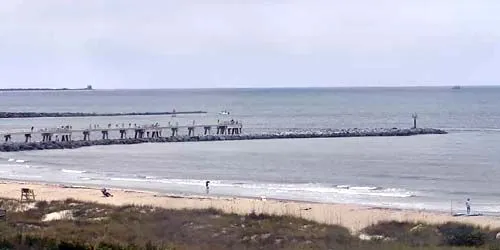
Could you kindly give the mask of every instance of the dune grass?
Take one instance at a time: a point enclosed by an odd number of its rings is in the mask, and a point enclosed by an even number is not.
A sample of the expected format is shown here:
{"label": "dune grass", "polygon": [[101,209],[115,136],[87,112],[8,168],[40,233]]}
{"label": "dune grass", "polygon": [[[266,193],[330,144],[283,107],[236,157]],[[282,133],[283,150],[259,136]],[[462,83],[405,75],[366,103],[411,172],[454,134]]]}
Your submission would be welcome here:
{"label": "dune grass", "polygon": [[[70,200],[49,202],[42,201],[32,204],[20,204],[14,200],[0,200],[0,207],[8,211],[7,221],[0,221],[0,249],[158,249],[356,249],[472,249],[500,249],[495,239],[496,231],[477,228],[472,226],[459,224],[432,225],[391,222],[385,222],[365,228],[362,232],[368,235],[378,235],[378,239],[368,240],[360,240],[357,235],[352,235],[345,227],[322,224],[298,218],[285,216],[274,216],[252,213],[244,216],[235,214],[226,214],[214,209],[192,210],[172,210],[143,206],[124,206],[120,207]],[[71,210],[71,216],[52,221],[42,221],[45,215],[67,210]]]}

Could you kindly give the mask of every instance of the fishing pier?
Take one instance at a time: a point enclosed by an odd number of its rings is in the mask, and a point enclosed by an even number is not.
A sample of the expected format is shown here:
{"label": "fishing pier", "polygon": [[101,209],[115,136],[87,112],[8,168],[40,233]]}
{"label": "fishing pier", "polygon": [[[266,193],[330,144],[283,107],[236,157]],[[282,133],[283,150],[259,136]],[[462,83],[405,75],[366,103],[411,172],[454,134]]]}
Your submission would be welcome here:
{"label": "fishing pier", "polygon": [[444,130],[429,128],[411,128],[337,129],[304,130],[284,132],[260,133],[242,133],[243,123],[232,120],[230,121],[219,121],[214,124],[197,124],[181,125],[169,123],[165,126],[161,126],[157,123],[139,126],[135,124],[109,124],[103,128],[98,125],[91,125],[87,128],[81,129],[74,129],[69,125],[56,128],[36,130],[32,127],[29,131],[12,131],[0,133],[0,148],[0,152],[9,152],[60,149],[72,149],[84,147],[104,145],[121,145],[147,143],[201,142],[206,141],[262,140],[275,139],[328,138],[381,136],[407,136],[418,135],[447,134]]}
{"label": "fishing pier", "polygon": [[5,143],[12,142],[23,142],[27,143],[35,141],[34,137],[43,142],[59,141],[64,142],[74,141],[75,135],[84,141],[116,139],[138,139],[151,138],[174,137],[185,135],[190,136],[217,134],[215,135],[239,135],[242,133],[243,123],[235,121],[225,121],[214,124],[195,124],[187,125],[169,124],[166,126],[161,126],[158,124],[140,126],[128,124],[128,127],[123,124],[114,126],[110,124],[105,128],[96,125],[83,129],[73,129],[72,126],[65,126],[57,128],[44,129],[2,133],[3,138]]}

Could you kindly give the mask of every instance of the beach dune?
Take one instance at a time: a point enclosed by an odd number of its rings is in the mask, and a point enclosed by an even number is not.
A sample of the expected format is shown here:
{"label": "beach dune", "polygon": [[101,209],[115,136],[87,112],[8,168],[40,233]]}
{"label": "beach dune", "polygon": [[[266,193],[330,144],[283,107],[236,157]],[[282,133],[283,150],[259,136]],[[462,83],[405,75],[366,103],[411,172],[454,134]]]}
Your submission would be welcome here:
{"label": "beach dune", "polygon": [[356,233],[363,228],[381,221],[387,221],[392,220],[401,221],[435,223],[456,222],[468,223],[484,227],[496,228],[500,226],[500,218],[489,216],[465,217],[454,217],[449,214],[430,211],[425,211],[390,209],[344,204],[310,203],[284,200],[262,199],[256,199],[236,197],[181,196],[164,194],[154,192],[118,189],[108,189],[114,197],[104,197],[99,188],[22,182],[5,181],[0,184],[0,198],[20,199],[21,188],[29,188],[34,190],[37,200],[44,200],[48,201],[57,200],[74,199],[89,202],[94,202],[113,205],[143,205],[159,207],[170,209],[199,209],[214,208],[228,213],[247,214],[253,212],[280,215],[287,215],[299,217],[322,223],[341,225]]}

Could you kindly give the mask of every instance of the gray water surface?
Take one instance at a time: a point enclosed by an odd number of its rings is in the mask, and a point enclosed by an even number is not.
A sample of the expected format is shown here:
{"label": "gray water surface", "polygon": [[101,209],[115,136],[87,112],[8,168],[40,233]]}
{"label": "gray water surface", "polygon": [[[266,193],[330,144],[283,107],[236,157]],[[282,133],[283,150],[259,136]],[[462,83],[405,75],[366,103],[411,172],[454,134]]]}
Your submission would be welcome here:
{"label": "gray water surface", "polygon": [[275,90],[253,89],[231,90],[131,90],[76,92],[0,92],[0,109],[7,111],[133,112],[183,110],[206,110],[208,114],[183,116],[123,117],[47,118],[0,120],[0,131],[10,131],[25,127],[57,126],[67,124],[84,128],[90,124],[171,122],[188,123],[194,120],[198,122],[213,122],[222,117],[216,113],[226,109],[232,113],[231,118],[243,121],[245,133],[317,128],[342,128],[411,127],[411,113],[418,112],[420,126],[448,129],[451,134],[404,137],[339,138],[156,144],[124,145],[93,147],[77,149],[8,153],[0,153],[0,175],[7,179],[30,180],[148,189],[168,192],[205,194],[204,181],[211,180],[210,195],[262,196],[312,201],[357,203],[396,207],[449,210],[451,200],[461,209],[465,198],[471,197],[474,210],[489,213],[500,212],[499,156],[500,144],[500,88],[464,88],[458,91],[445,88],[419,88],[367,89],[281,89]]}

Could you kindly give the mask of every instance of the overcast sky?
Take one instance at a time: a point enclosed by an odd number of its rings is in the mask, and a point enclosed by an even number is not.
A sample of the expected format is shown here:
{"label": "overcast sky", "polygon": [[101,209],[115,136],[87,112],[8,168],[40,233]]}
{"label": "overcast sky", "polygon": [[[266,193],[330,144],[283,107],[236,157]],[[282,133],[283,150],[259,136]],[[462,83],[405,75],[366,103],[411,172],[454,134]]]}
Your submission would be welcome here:
{"label": "overcast sky", "polygon": [[500,83],[500,0],[295,0],[239,0],[178,0],[9,0],[0,2],[0,87],[83,87],[90,83],[96,88],[188,88],[239,87],[379,86],[432,85],[495,85]]}

